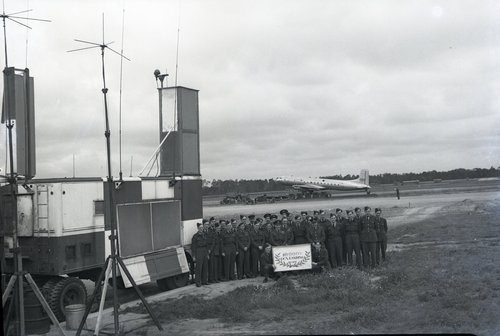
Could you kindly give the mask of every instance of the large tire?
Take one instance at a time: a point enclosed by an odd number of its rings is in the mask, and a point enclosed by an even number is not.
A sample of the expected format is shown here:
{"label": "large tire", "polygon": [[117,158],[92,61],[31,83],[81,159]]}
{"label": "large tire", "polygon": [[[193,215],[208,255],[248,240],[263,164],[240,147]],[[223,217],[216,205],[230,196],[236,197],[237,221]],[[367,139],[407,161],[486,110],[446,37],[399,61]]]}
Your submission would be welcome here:
{"label": "large tire", "polygon": [[167,284],[167,279],[169,278],[162,278],[164,279],[159,279],[156,281],[157,285],[158,288],[162,291],[168,291],[169,289],[168,285]]}
{"label": "large tire", "polygon": [[157,285],[160,290],[165,291],[174,289],[186,286],[188,284],[189,280],[189,273],[182,273],[184,274],[180,274],[166,278],[161,279],[157,280]]}
{"label": "large tire", "polygon": [[49,280],[44,287],[48,304],[56,317],[60,322],[65,320],[65,307],[74,304],[86,304],[87,300],[87,294],[86,287],[80,279],[73,277],[62,277],[56,280]]}
{"label": "large tire", "polygon": [[174,289],[186,286],[188,284],[189,280],[189,273],[183,273],[167,278],[167,285],[170,289]]}

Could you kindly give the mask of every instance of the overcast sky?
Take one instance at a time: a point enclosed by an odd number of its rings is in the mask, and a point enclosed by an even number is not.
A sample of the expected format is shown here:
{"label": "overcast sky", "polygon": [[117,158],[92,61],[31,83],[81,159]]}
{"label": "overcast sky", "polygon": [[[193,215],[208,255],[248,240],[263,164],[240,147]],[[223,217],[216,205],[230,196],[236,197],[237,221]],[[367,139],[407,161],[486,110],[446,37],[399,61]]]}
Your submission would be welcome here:
{"label": "overcast sky", "polygon": [[[65,51],[86,46],[73,42],[74,38],[98,42],[102,40],[101,15],[105,13],[105,40],[116,50],[121,50],[122,16],[124,8],[124,54],[132,60],[123,64],[123,173],[128,177],[133,156],[132,172],[137,175],[158,144],[158,100],[153,71],[157,68],[170,74],[168,85],[174,84],[178,22],[180,27],[178,85],[199,89],[202,176],[207,179],[270,178],[280,175],[323,176],[337,174],[358,174],[361,168],[368,168],[371,174],[500,166],[500,3],[496,1],[360,1],[262,0],[104,1],[6,0],[6,14],[32,8],[31,17],[51,19],[51,23],[31,22],[31,31],[11,22],[7,23],[9,65],[19,68],[28,67],[35,78],[37,177],[72,177],[75,154],[77,176],[106,176],[103,99],[99,48],[70,54]],[[113,175],[119,172],[118,124],[120,58],[108,52],[106,57],[113,153]],[[1,138],[1,166],[5,166],[5,131],[2,125]]]}

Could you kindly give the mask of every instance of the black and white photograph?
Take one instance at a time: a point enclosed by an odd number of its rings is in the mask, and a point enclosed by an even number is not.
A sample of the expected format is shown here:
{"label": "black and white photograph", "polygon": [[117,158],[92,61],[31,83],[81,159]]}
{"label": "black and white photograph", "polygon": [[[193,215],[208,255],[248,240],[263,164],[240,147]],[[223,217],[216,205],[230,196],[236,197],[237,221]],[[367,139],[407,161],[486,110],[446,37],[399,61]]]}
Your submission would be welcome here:
{"label": "black and white photograph", "polygon": [[0,60],[3,70],[0,134],[0,222],[3,335],[138,335],[292,335],[437,334],[500,335],[500,79],[500,3],[492,0],[361,0],[357,1],[255,0],[2,0]]}

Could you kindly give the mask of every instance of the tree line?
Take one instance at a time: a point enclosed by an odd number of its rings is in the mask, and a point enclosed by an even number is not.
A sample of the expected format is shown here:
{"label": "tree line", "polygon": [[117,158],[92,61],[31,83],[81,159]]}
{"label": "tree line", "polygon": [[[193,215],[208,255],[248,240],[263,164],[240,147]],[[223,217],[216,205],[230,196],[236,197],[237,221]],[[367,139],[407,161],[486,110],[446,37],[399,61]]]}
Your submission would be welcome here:
{"label": "tree line", "polygon": [[[477,178],[500,177],[500,167],[496,168],[493,167],[489,168],[483,168],[465,169],[461,168],[448,171],[426,171],[419,173],[387,173],[369,176],[370,185],[383,184],[400,183],[404,181],[413,180],[425,181],[462,179],[473,178]],[[289,187],[272,179],[268,179],[248,180],[244,179],[236,180],[214,180],[210,181],[204,180],[203,195],[216,195],[232,193],[237,194],[242,194],[256,192],[280,191],[289,189]],[[360,175],[339,175],[325,176],[322,178],[327,178],[343,180],[350,180],[358,178]]]}

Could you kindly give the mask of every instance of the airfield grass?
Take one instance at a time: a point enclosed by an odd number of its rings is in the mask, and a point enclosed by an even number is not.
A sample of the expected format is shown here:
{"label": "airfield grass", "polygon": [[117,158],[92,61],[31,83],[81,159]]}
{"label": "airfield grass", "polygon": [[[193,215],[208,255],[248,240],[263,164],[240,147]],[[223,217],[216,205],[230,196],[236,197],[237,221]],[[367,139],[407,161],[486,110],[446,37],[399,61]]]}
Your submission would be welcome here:
{"label": "airfield grass", "polygon": [[444,208],[435,216],[418,223],[398,226],[390,230],[389,241],[398,243],[398,248],[389,252],[386,261],[379,267],[372,270],[362,270],[346,267],[317,275],[307,274],[283,277],[271,286],[246,286],[210,300],[195,296],[189,296],[166,303],[154,303],[153,308],[163,323],[172,323],[180,319],[218,319],[229,328],[239,325],[245,333],[283,334],[380,333],[420,333],[429,332],[452,333],[460,332],[484,335],[500,334],[500,262],[500,205],[491,203],[484,206],[465,201]]}

